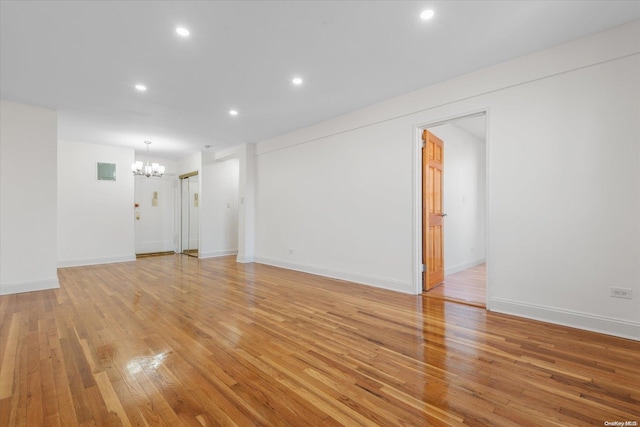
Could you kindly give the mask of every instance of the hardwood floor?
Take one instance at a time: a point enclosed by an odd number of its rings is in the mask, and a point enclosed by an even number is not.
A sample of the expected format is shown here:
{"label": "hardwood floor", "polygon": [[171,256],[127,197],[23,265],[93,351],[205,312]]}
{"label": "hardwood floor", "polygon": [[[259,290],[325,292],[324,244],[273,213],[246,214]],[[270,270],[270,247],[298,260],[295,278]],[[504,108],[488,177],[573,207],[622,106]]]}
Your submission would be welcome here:
{"label": "hardwood floor", "polygon": [[434,298],[466,304],[484,308],[486,305],[486,264],[481,264],[453,274],[445,277],[443,283],[431,289],[424,294],[429,298]]}
{"label": "hardwood floor", "polygon": [[232,257],[203,260],[179,255],[143,258],[129,263],[59,269],[61,289],[0,297],[0,426],[210,426],[223,425],[300,426],[337,425],[394,426],[457,425],[521,426],[536,425],[604,425],[605,421],[640,421],[640,343],[628,340],[487,312],[480,308],[419,296],[412,296],[257,264],[237,264]]}
{"label": "hardwood floor", "polygon": [[136,259],[141,258],[149,257],[160,256],[174,255],[177,252],[171,251],[165,251],[161,252],[141,253],[136,253]]}

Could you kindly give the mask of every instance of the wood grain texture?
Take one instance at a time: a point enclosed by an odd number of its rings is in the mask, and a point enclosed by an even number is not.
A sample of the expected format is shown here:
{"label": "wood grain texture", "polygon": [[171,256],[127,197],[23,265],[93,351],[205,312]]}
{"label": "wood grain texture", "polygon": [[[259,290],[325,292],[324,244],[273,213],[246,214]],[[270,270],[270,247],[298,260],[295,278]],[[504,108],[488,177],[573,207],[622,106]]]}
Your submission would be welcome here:
{"label": "wood grain texture", "polygon": [[640,420],[640,343],[633,341],[488,312],[476,307],[420,296],[412,296],[257,264],[236,264],[233,257],[199,260],[185,255],[141,258],[134,262],[59,269],[60,289],[0,297],[0,367],[0,426],[310,426],[540,425],[603,425],[604,421]]}
{"label": "wood grain texture", "polygon": [[422,167],[422,180],[423,188],[422,192],[423,204],[422,220],[423,226],[423,252],[422,259],[425,270],[423,277],[423,290],[428,291],[444,281],[444,245],[443,180],[444,158],[444,142],[435,135],[427,130],[423,130]]}
{"label": "wood grain texture", "polygon": [[453,274],[445,277],[443,283],[429,290],[424,295],[429,298],[435,298],[472,305],[483,308],[486,306],[486,264],[481,264]]}

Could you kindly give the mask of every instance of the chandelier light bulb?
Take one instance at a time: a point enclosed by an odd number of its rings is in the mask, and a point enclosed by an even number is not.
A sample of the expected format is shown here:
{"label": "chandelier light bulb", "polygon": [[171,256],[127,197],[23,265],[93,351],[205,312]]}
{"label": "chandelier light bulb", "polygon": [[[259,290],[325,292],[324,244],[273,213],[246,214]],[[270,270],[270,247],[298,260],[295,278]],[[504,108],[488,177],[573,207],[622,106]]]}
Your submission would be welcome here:
{"label": "chandelier light bulb", "polygon": [[149,145],[152,143],[149,141],[143,141],[146,145],[147,157],[146,165],[141,161],[136,161],[132,163],[132,172],[134,176],[139,175],[149,177],[161,177],[165,172],[165,166],[161,165],[158,163],[150,163],[148,159],[149,157]]}

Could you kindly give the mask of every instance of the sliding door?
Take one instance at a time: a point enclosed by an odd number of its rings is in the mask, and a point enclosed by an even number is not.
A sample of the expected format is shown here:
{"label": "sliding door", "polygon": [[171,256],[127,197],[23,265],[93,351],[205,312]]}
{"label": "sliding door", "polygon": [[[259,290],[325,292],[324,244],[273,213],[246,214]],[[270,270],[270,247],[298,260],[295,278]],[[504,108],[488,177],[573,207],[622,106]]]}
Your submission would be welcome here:
{"label": "sliding door", "polygon": [[191,256],[198,257],[199,249],[199,185],[198,172],[194,172],[180,176],[181,190],[181,253]]}

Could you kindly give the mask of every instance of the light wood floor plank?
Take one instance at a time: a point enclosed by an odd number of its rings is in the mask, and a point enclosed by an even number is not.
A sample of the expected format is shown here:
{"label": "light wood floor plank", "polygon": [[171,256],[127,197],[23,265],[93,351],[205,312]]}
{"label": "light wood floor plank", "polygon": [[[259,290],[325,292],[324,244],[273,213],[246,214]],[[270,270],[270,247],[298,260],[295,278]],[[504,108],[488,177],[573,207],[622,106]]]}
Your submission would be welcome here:
{"label": "light wood floor plank", "polygon": [[[258,264],[238,264],[230,257],[203,260],[177,255],[139,258],[136,262],[59,269],[60,289],[0,297],[0,426],[305,426],[417,426],[481,425],[492,426],[603,425],[605,421],[640,421],[640,342],[487,312],[469,303],[458,304],[440,296],[412,296]],[[481,266],[456,278],[460,285],[484,278]]]}
{"label": "light wood floor plank", "polygon": [[427,297],[462,303],[480,307],[485,307],[486,303],[486,264],[481,264],[450,275],[445,276],[443,283],[431,289],[425,294]]}
{"label": "light wood floor plank", "polygon": [[5,345],[2,352],[2,362],[0,366],[0,400],[11,397],[14,388],[15,368],[17,354],[19,341],[18,338],[18,334],[20,323],[20,313],[14,313],[6,324],[8,324],[7,341],[2,343]]}

